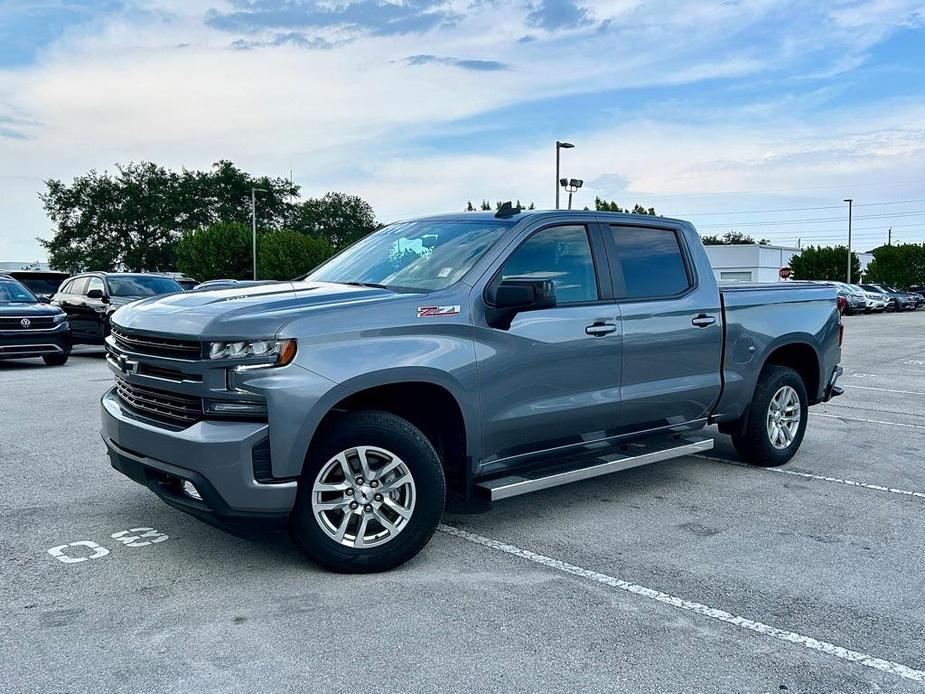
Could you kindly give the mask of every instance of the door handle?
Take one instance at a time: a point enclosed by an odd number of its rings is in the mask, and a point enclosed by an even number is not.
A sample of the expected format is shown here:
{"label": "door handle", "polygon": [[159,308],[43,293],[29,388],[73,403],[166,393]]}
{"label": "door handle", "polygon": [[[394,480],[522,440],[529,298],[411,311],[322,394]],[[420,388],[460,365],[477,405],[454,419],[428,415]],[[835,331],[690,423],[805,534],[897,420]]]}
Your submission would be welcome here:
{"label": "door handle", "polygon": [[707,327],[716,323],[716,318],[705,314],[699,314],[693,318],[691,322],[694,326],[701,327]]}
{"label": "door handle", "polygon": [[602,321],[596,321],[591,325],[586,327],[585,330],[586,334],[593,336],[603,336],[615,332],[617,328],[615,324]]}

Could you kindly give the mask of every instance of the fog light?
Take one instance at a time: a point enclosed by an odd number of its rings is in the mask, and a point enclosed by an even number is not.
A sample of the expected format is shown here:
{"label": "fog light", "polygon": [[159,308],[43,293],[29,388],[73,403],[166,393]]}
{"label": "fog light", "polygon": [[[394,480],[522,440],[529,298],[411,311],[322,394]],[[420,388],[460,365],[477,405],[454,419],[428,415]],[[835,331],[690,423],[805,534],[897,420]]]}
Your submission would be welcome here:
{"label": "fog light", "polygon": [[239,400],[234,401],[226,400],[207,400],[205,403],[205,411],[207,414],[226,415],[252,415],[265,416],[267,413],[267,406],[265,401],[253,401]]}
{"label": "fog light", "polygon": [[185,494],[189,497],[194,499],[198,501],[202,501],[202,497],[200,493],[194,484],[188,480],[184,480],[182,484],[182,489]]}

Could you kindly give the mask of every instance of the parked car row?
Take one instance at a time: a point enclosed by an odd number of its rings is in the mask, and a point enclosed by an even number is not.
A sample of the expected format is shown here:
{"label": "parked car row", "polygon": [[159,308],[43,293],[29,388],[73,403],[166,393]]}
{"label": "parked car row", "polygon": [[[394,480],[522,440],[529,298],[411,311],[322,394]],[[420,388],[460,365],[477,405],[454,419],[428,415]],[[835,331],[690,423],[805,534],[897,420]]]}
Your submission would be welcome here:
{"label": "parked car row", "polygon": [[914,291],[902,291],[889,286],[877,284],[870,284],[856,285],[833,281],[819,282],[835,286],[838,296],[844,301],[844,312],[849,315],[860,313],[881,313],[885,311],[897,311],[914,310],[925,304],[925,294]]}
{"label": "parked car row", "polygon": [[2,271],[0,275],[0,359],[40,357],[49,365],[64,365],[74,344],[102,345],[110,331],[112,314],[120,307],[140,299],[192,290],[228,288],[267,283],[253,280],[221,279],[200,283],[196,280],[177,273],[86,272],[71,276],[64,272],[48,271]]}
{"label": "parked car row", "polygon": [[[68,277],[50,295],[38,294],[21,281],[7,274],[0,275],[0,358],[42,357],[47,365],[64,365],[74,344],[102,344],[109,332],[111,315],[119,307],[139,299],[184,291],[175,280],[160,274],[91,272]],[[42,289],[50,288],[46,283]]]}

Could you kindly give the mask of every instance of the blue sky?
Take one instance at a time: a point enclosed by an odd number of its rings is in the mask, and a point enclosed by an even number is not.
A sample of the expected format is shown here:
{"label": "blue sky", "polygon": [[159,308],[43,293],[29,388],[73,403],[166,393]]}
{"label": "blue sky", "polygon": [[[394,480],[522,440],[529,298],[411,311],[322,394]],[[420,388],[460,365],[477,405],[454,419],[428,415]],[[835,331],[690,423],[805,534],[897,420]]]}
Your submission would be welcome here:
{"label": "blue sky", "polygon": [[855,197],[859,250],[879,244],[892,224],[895,240],[925,239],[925,3],[902,0],[785,1],[603,0],[432,0],[315,2],[306,0],[0,0],[0,260],[32,260],[42,256],[34,238],[50,231],[38,197],[43,182],[142,158],[177,167],[200,168],[225,157],[257,174],[293,175],[307,196],[338,189],[365,196],[383,219],[460,208],[469,200],[518,198],[548,208],[554,195],[554,142],[558,137],[577,144],[563,155],[563,174],[586,180],[577,203],[592,203],[594,195],[653,206],[664,214],[688,217],[706,234],[736,229],[783,244],[838,242],[844,233],[842,198]]}

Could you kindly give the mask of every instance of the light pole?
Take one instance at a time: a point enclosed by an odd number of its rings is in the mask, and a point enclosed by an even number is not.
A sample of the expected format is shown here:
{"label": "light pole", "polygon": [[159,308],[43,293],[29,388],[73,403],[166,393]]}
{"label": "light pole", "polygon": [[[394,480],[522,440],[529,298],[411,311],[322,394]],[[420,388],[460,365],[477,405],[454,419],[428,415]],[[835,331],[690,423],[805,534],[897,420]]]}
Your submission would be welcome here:
{"label": "light pole", "polygon": [[847,276],[846,283],[851,285],[852,281],[851,275],[852,263],[851,241],[852,229],[852,221],[853,199],[844,199],[843,201],[848,203],[849,208],[848,227],[848,243],[847,266]]}
{"label": "light pole", "polygon": [[568,210],[572,210],[572,196],[583,184],[583,180],[579,179],[573,179],[561,178],[559,183],[569,194]]}
{"label": "light pole", "polygon": [[560,178],[559,174],[560,170],[560,149],[567,149],[575,147],[572,143],[557,141],[556,142],[556,172],[555,177],[556,177],[555,200],[555,209],[559,209],[559,192]]}
{"label": "light pole", "polygon": [[257,281],[257,254],[256,231],[256,192],[268,192],[267,190],[254,187],[251,188],[252,224],[252,246],[253,268],[253,279]]}

